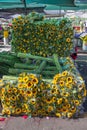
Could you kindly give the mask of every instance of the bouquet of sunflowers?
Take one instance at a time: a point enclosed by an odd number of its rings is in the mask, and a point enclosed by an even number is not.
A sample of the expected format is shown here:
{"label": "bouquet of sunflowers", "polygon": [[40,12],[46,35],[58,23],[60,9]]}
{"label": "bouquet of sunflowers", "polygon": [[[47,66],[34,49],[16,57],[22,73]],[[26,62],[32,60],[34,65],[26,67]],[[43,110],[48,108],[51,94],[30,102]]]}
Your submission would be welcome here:
{"label": "bouquet of sunflowers", "polygon": [[68,71],[63,71],[62,73],[56,74],[53,78],[52,82],[49,82],[45,80],[44,81],[40,75],[31,74],[27,73],[23,73],[19,74],[18,80],[8,81],[3,80],[0,82],[2,87],[1,92],[1,98],[2,108],[3,106],[2,114],[11,115],[20,115],[24,114],[32,116],[49,116],[66,117],[70,118],[74,116],[76,114],[80,113],[81,108],[83,103],[86,96],[86,90],[84,82],[81,76],[79,74],[78,76]]}
{"label": "bouquet of sunflowers", "polygon": [[33,55],[35,55],[47,57],[51,56],[55,53],[56,53],[60,56],[67,56],[70,54],[70,50],[72,49],[73,42],[72,44],[73,32],[73,31],[72,27],[71,22],[69,19],[65,18],[60,19],[56,20],[55,19],[51,20],[43,19],[43,16],[39,16],[42,14],[33,13],[26,16],[21,16],[17,18],[13,19],[12,24],[12,47],[15,52],[18,52],[29,53]]}

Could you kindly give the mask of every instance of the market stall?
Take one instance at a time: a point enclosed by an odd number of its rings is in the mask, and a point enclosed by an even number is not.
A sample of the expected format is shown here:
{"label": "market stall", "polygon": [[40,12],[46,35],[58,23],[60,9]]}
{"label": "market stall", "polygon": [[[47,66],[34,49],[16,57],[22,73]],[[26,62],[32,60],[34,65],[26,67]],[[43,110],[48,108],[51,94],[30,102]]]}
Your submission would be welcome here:
{"label": "market stall", "polygon": [[80,114],[80,112],[83,108],[82,105],[85,100],[86,95],[86,91],[85,84],[81,76],[74,65],[73,61],[70,57],[70,53],[72,49],[73,45],[72,38],[73,40],[73,29],[71,25],[71,21],[67,18],[61,18],[57,20],[54,19],[50,20],[45,19],[43,15],[33,12],[25,16],[20,16],[17,18],[13,19],[12,24],[12,43],[11,41],[12,50],[9,52],[4,52],[0,53],[0,62],[1,68],[0,72],[2,73],[2,78],[0,81],[1,96],[2,112],[3,115],[22,115],[37,116],[42,117],[47,116],[66,117],[70,118]]}

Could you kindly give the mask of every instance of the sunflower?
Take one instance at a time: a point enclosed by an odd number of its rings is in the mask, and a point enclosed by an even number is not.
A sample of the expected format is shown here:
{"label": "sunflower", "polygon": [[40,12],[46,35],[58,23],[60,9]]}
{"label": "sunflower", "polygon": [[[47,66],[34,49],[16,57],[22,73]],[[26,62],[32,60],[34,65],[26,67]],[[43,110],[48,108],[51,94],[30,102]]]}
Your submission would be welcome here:
{"label": "sunflower", "polygon": [[52,101],[53,103],[56,102],[56,97],[52,97]]}
{"label": "sunflower", "polygon": [[1,91],[2,94],[4,94],[5,90],[5,88],[2,88]]}
{"label": "sunflower", "polygon": [[32,91],[31,90],[27,90],[26,93],[28,97],[31,97],[32,95]]}
{"label": "sunflower", "polygon": [[63,92],[60,94],[64,97],[68,97],[70,95],[69,92]]}
{"label": "sunflower", "polygon": [[35,117],[39,114],[41,113],[35,111],[36,112],[31,113],[33,114],[31,115]]}
{"label": "sunflower", "polygon": [[16,108],[16,109],[15,113],[18,114],[20,114],[22,112],[21,109],[22,108]]}
{"label": "sunflower", "polygon": [[62,88],[64,85],[64,81],[62,80],[60,80],[59,84]]}
{"label": "sunflower", "polygon": [[66,38],[66,42],[71,42],[71,39],[70,38]]}
{"label": "sunflower", "polygon": [[68,83],[72,83],[73,81],[73,79],[70,75],[68,78],[67,76],[67,81]]}
{"label": "sunflower", "polygon": [[65,85],[68,89],[71,89],[72,88],[72,84],[69,84],[69,82],[66,82]]}
{"label": "sunflower", "polygon": [[44,28],[40,27],[40,32],[43,32],[43,29]]}
{"label": "sunflower", "polygon": [[23,97],[25,95],[25,91],[24,90],[20,90],[20,93]]}
{"label": "sunflower", "polygon": [[62,76],[67,76],[68,72],[67,71],[63,71],[62,74]]}
{"label": "sunflower", "polygon": [[23,78],[23,82],[26,82],[24,83],[28,82],[29,78],[27,75],[24,77]]}
{"label": "sunflower", "polygon": [[55,114],[59,119],[61,116],[61,114],[57,112]]}
{"label": "sunflower", "polygon": [[17,93],[17,88],[14,87],[13,90],[14,93]]}
{"label": "sunflower", "polygon": [[33,97],[34,96],[36,96],[37,92],[37,90],[32,90]]}
{"label": "sunflower", "polygon": [[36,75],[32,74],[27,75],[30,77],[28,78],[34,79],[36,77],[34,76]]}
{"label": "sunflower", "polygon": [[27,109],[28,109],[28,104],[24,103],[22,106],[22,108]]}
{"label": "sunflower", "polygon": [[8,106],[10,106],[10,101],[7,101],[6,104]]}
{"label": "sunflower", "polygon": [[10,87],[8,90],[8,93],[12,93],[12,89]]}
{"label": "sunflower", "polygon": [[36,100],[35,99],[31,99],[30,102],[33,106],[34,105],[36,104]]}
{"label": "sunflower", "polygon": [[16,96],[12,95],[11,99],[12,101],[16,101]]}
{"label": "sunflower", "polygon": [[27,86],[27,88],[31,88],[33,85],[31,81],[28,81]]}
{"label": "sunflower", "polygon": [[52,89],[51,92],[51,94],[57,94],[57,89]]}
{"label": "sunflower", "polygon": [[38,79],[37,78],[33,78],[32,81],[33,84],[38,84]]}
{"label": "sunflower", "polygon": [[54,89],[58,89],[57,85],[52,85],[53,90]]}
{"label": "sunflower", "polygon": [[79,106],[80,102],[78,100],[74,100],[75,105],[78,106]]}
{"label": "sunflower", "polygon": [[70,104],[66,104],[66,106],[68,109],[72,106]]}
{"label": "sunflower", "polygon": [[52,99],[48,98],[46,99],[46,103],[51,104],[52,103]]}
{"label": "sunflower", "polygon": [[15,103],[14,105],[11,106],[13,110],[14,109],[16,108],[16,107]]}
{"label": "sunflower", "polygon": [[1,99],[4,100],[6,98],[4,94],[1,94]]}
{"label": "sunflower", "polygon": [[60,97],[57,101],[57,104],[62,104],[63,99],[61,98]]}
{"label": "sunflower", "polygon": [[48,112],[52,112],[54,108],[52,107],[54,106],[48,106],[47,110]]}
{"label": "sunflower", "polygon": [[24,108],[22,108],[21,111],[21,113],[27,113],[28,110]]}
{"label": "sunflower", "polygon": [[69,110],[65,107],[63,107],[62,110],[63,113],[67,113],[68,111]]}
{"label": "sunflower", "polygon": [[70,111],[73,113],[77,112],[76,111],[76,107],[72,106]]}
{"label": "sunflower", "polygon": [[6,109],[5,112],[8,116],[9,115],[11,114],[11,111],[8,109]]}
{"label": "sunflower", "polygon": [[18,83],[18,88],[21,88],[19,89],[23,88],[23,84],[22,83]]}
{"label": "sunflower", "polygon": [[74,115],[73,114],[72,112],[68,112],[67,115],[68,118],[70,118]]}

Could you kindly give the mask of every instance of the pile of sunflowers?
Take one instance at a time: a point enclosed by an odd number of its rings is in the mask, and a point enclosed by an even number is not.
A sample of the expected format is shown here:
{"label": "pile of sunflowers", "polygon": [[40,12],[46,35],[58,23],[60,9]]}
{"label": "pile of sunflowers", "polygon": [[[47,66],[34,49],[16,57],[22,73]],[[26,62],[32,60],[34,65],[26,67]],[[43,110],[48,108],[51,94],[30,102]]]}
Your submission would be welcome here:
{"label": "pile of sunflowers", "polygon": [[63,71],[62,73],[56,74],[51,82],[41,79],[43,78],[39,75],[31,74],[27,73],[23,73],[19,74],[19,76],[17,80],[9,81],[1,80],[0,82],[0,86],[2,86],[1,93],[1,98],[2,108],[3,106],[2,114],[7,115],[20,115],[25,114],[31,116],[37,116],[42,117],[47,116],[66,117],[70,118],[74,116],[75,114],[79,113],[83,102],[86,96],[86,90],[84,82],[81,76],[80,75],[78,76],[68,71]]}
{"label": "pile of sunflowers", "polygon": [[[12,49],[16,52],[31,53],[33,55],[43,56],[46,57],[51,56],[55,53],[57,53],[59,57],[60,56],[68,56],[70,53],[70,51],[72,48],[73,31],[71,21],[67,18],[57,19],[59,20],[53,19],[43,19],[43,17],[37,20],[35,18],[39,17],[40,14],[35,16],[35,12],[34,14],[32,13],[32,15],[31,15],[25,16],[21,16],[17,18],[13,19],[12,24]],[[34,18],[31,16],[33,15],[34,17]]]}

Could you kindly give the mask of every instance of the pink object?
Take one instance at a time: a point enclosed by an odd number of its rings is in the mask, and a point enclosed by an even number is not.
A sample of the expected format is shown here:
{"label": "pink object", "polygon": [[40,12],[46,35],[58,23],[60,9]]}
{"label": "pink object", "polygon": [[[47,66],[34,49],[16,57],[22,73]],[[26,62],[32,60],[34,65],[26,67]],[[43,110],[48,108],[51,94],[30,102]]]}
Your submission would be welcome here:
{"label": "pink object", "polygon": [[7,25],[12,26],[12,24],[10,23]]}
{"label": "pink object", "polygon": [[27,119],[29,117],[25,115],[23,116],[22,117],[22,118]]}
{"label": "pink object", "polygon": [[0,121],[4,121],[6,118],[1,117],[0,120]]}

